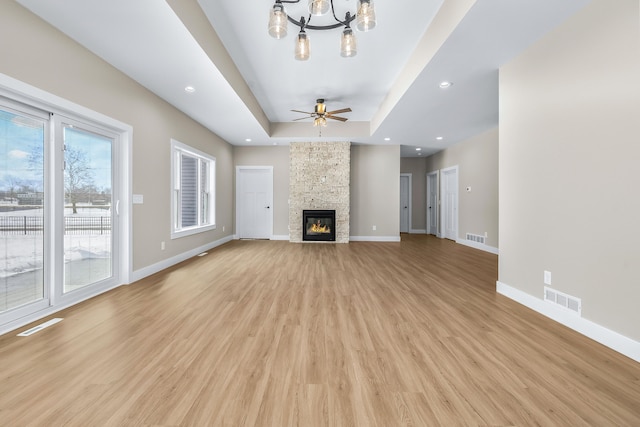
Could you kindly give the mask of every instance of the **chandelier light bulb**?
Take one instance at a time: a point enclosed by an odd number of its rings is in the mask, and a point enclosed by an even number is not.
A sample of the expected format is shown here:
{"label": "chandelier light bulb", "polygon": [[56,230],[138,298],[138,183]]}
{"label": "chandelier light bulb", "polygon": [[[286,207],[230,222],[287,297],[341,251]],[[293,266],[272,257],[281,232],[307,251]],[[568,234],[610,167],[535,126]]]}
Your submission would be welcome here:
{"label": "chandelier light bulb", "polygon": [[316,16],[320,16],[326,14],[329,10],[330,4],[329,0],[309,0],[308,4],[309,14]]}
{"label": "chandelier light bulb", "polygon": [[269,21],[268,27],[269,35],[277,39],[280,39],[286,36],[288,31],[288,19],[284,7],[281,3],[276,3],[273,7],[270,12]]}
{"label": "chandelier light bulb", "polygon": [[341,42],[341,48],[340,52],[342,57],[354,57],[357,53],[357,48],[356,39],[352,29],[350,27],[346,27],[342,33]]}
{"label": "chandelier light bulb", "polygon": [[356,28],[360,31],[366,32],[372,29],[376,26],[376,20],[375,11],[373,3],[373,0],[358,0],[357,16],[356,21]]}
{"label": "chandelier light bulb", "polygon": [[309,39],[307,35],[304,30],[301,30],[296,40],[295,49],[295,60],[305,61],[309,59],[310,55],[310,46]]}

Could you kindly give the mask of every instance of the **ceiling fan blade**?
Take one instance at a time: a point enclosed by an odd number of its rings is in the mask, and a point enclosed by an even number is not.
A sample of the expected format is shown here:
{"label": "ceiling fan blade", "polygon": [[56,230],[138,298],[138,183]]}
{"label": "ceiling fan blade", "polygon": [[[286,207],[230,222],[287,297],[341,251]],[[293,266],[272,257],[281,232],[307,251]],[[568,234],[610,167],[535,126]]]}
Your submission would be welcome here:
{"label": "ceiling fan blade", "polygon": [[347,112],[351,112],[352,111],[351,108],[346,108],[342,109],[327,112],[325,113],[329,115],[334,114]]}
{"label": "ceiling fan blade", "polygon": [[316,113],[310,112],[309,112],[298,110],[291,110],[289,111],[300,113],[311,115],[313,115]]}
{"label": "ceiling fan blade", "polygon": [[324,116],[329,119],[338,120],[344,122],[345,122],[349,119],[342,117],[340,117],[329,115]]}
{"label": "ceiling fan blade", "polygon": [[312,116],[307,116],[309,117],[303,117],[291,120],[294,121],[298,121],[312,118]]}

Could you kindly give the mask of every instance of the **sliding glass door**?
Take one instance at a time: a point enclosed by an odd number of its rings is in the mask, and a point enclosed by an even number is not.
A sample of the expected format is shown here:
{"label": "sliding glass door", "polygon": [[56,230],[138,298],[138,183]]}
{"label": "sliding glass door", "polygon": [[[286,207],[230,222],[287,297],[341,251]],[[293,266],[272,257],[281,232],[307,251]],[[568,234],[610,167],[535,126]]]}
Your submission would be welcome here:
{"label": "sliding glass door", "polygon": [[58,306],[66,306],[90,297],[119,284],[119,203],[118,154],[119,135],[100,124],[44,111],[0,96],[0,327]]}
{"label": "sliding glass door", "polygon": [[61,124],[64,155],[64,212],[63,219],[64,241],[64,283],[63,294],[109,279],[113,276],[113,238],[118,234],[111,229],[116,225],[115,208],[113,201],[113,168],[112,164],[114,143],[114,137],[105,132],[83,124],[72,124],[68,121]]}
{"label": "sliding glass door", "polygon": [[0,313],[19,308],[37,302],[47,304],[48,293],[44,283],[45,247],[46,236],[45,229],[46,210],[45,199],[45,172],[44,163],[47,138],[48,115],[26,109],[11,108],[11,103],[5,102],[0,105]]}

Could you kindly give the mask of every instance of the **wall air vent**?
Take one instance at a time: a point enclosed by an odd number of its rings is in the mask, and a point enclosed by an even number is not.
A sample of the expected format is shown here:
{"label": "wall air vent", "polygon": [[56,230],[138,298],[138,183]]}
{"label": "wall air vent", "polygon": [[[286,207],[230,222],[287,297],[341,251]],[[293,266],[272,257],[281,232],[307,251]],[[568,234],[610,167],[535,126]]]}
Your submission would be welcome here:
{"label": "wall air vent", "polygon": [[466,233],[466,240],[475,242],[481,244],[485,244],[485,240],[486,240],[485,236],[468,233]]}
{"label": "wall air vent", "polygon": [[545,286],[544,289],[544,300],[548,302],[552,303],[577,314],[581,316],[581,299],[573,296],[568,295],[553,289]]}

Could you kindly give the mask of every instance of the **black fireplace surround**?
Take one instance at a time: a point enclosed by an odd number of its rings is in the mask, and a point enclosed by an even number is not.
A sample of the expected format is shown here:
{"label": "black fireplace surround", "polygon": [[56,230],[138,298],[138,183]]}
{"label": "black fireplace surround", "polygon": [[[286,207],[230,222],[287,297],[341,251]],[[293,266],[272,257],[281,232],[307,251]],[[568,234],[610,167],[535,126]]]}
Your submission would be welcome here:
{"label": "black fireplace surround", "polygon": [[303,236],[303,241],[336,241],[335,226],[335,210],[303,210],[303,222],[302,226]]}

